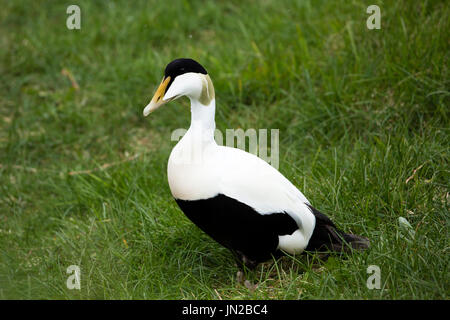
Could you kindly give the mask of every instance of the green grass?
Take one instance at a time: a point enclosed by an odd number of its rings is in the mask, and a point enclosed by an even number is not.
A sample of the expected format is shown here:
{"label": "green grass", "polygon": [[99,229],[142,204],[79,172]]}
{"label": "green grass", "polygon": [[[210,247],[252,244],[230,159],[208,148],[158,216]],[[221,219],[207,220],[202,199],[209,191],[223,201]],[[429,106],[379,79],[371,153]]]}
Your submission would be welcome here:
{"label": "green grass", "polygon": [[[77,1],[81,9],[81,30],[71,31],[66,28],[66,7],[73,2],[27,1],[1,1],[0,22],[0,298],[38,299],[348,299],[448,299],[449,287],[449,50],[450,10],[446,1],[372,1],[381,7],[381,30],[367,30],[367,1],[277,1],[184,1],[176,2]],[[171,147],[170,133],[177,128],[188,128],[190,119],[187,99],[177,100],[144,119],[141,113],[161,79],[165,64],[178,57],[193,57],[208,69],[217,91],[217,128],[280,129],[280,171],[302,190],[315,207],[329,215],[342,229],[369,237],[373,246],[369,251],[321,261],[313,254],[266,262],[247,276],[260,286],[253,292],[235,282],[236,267],[230,253],[206,236],[183,215],[172,198],[167,184],[166,167]],[[81,290],[66,289],[67,267],[74,264],[81,266]],[[381,267],[381,290],[369,290],[366,286],[368,265]],[[417,232],[415,238],[406,240],[399,227],[398,217],[405,217]],[[60,73],[67,68],[81,87],[76,91],[67,77]]]}

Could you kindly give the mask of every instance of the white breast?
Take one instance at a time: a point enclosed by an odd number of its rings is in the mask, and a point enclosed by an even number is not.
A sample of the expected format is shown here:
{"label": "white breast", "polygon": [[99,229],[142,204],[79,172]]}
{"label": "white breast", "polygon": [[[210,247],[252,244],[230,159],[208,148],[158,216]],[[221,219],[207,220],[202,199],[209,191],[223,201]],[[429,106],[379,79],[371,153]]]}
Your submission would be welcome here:
{"label": "white breast", "polygon": [[170,155],[168,163],[168,180],[172,195],[177,199],[186,200],[197,200],[210,198],[218,194],[217,186],[218,172],[217,170],[218,166],[214,159],[216,143],[211,143],[203,144],[190,142],[193,137],[191,128],[173,149]]}
{"label": "white breast", "polygon": [[306,205],[310,203],[301,192],[277,170],[261,159],[251,154],[238,149],[220,146],[214,143],[191,145],[189,131],[173,150],[169,158],[168,171],[169,185],[173,196],[178,199],[187,200],[195,200],[212,198],[218,194],[222,194],[246,204],[261,214],[269,214],[279,212],[284,212],[290,215],[297,223],[299,231],[294,234],[280,237],[280,248],[292,253],[304,250],[312,234],[315,224],[315,217]]}

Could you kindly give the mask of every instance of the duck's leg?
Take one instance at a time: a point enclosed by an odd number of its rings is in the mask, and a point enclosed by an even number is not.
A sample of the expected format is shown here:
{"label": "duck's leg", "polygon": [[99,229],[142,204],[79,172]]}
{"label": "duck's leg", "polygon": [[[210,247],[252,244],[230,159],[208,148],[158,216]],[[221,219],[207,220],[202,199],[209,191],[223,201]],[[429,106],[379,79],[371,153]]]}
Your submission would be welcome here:
{"label": "duck's leg", "polygon": [[237,271],[236,278],[237,282],[240,284],[242,284],[243,283],[245,278],[244,273],[242,269],[240,269]]}
{"label": "duck's leg", "polygon": [[248,289],[253,291],[257,288],[257,284],[252,284],[249,280],[245,280],[244,268],[247,268],[252,270],[255,269],[258,264],[256,261],[250,259],[244,254],[240,251],[233,251],[235,257],[237,261],[239,270],[238,271],[236,276],[237,282],[241,284],[243,283]]}

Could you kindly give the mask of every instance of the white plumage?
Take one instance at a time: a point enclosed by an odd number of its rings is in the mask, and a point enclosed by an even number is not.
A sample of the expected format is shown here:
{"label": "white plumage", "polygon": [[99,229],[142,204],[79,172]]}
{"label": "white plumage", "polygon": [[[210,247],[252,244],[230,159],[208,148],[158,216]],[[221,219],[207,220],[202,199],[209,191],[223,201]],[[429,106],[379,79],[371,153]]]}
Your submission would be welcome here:
{"label": "white plumage", "polygon": [[290,253],[300,253],[306,246],[315,226],[315,218],[311,211],[304,203],[310,203],[303,194],[288,180],[278,171],[263,160],[254,155],[238,149],[218,145],[214,140],[214,127],[213,123],[215,107],[215,102],[213,98],[208,106],[199,105],[197,101],[191,99],[191,110],[194,119],[197,112],[203,108],[208,115],[198,121],[194,121],[189,129],[173,150],[170,156],[168,164],[168,175],[169,185],[174,198],[184,200],[195,200],[212,198],[220,194],[227,196],[248,205],[261,214],[270,214],[276,212],[284,212],[293,218],[298,225],[299,231],[292,235],[282,236],[283,240],[280,244],[280,248]]}

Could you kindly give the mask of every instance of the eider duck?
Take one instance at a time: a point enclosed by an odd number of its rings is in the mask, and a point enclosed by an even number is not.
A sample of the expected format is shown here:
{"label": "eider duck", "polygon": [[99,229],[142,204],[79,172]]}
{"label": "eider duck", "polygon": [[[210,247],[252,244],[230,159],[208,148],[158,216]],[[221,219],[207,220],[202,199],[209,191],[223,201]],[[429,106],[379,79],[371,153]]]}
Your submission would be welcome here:
{"label": "eider duck", "polygon": [[255,268],[259,263],[281,255],[284,251],[289,254],[299,254],[305,251],[328,251],[343,252],[346,248],[365,249],[370,245],[367,238],[341,232],[329,218],[313,207],[305,196],[292,183],[273,167],[259,157],[236,148],[218,145],[214,139],[215,121],[215,94],[213,84],[205,68],[193,59],[175,59],[166,66],[164,76],[150,103],[142,110],[145,117],[163,105],[182,96],[189,97],[191,105],[191,124],[189,129],[173,149],[169,158],[167,171],[170,190],[180,208],[191,221],[217,242],[230,250],[239,263],[240,267]]}

